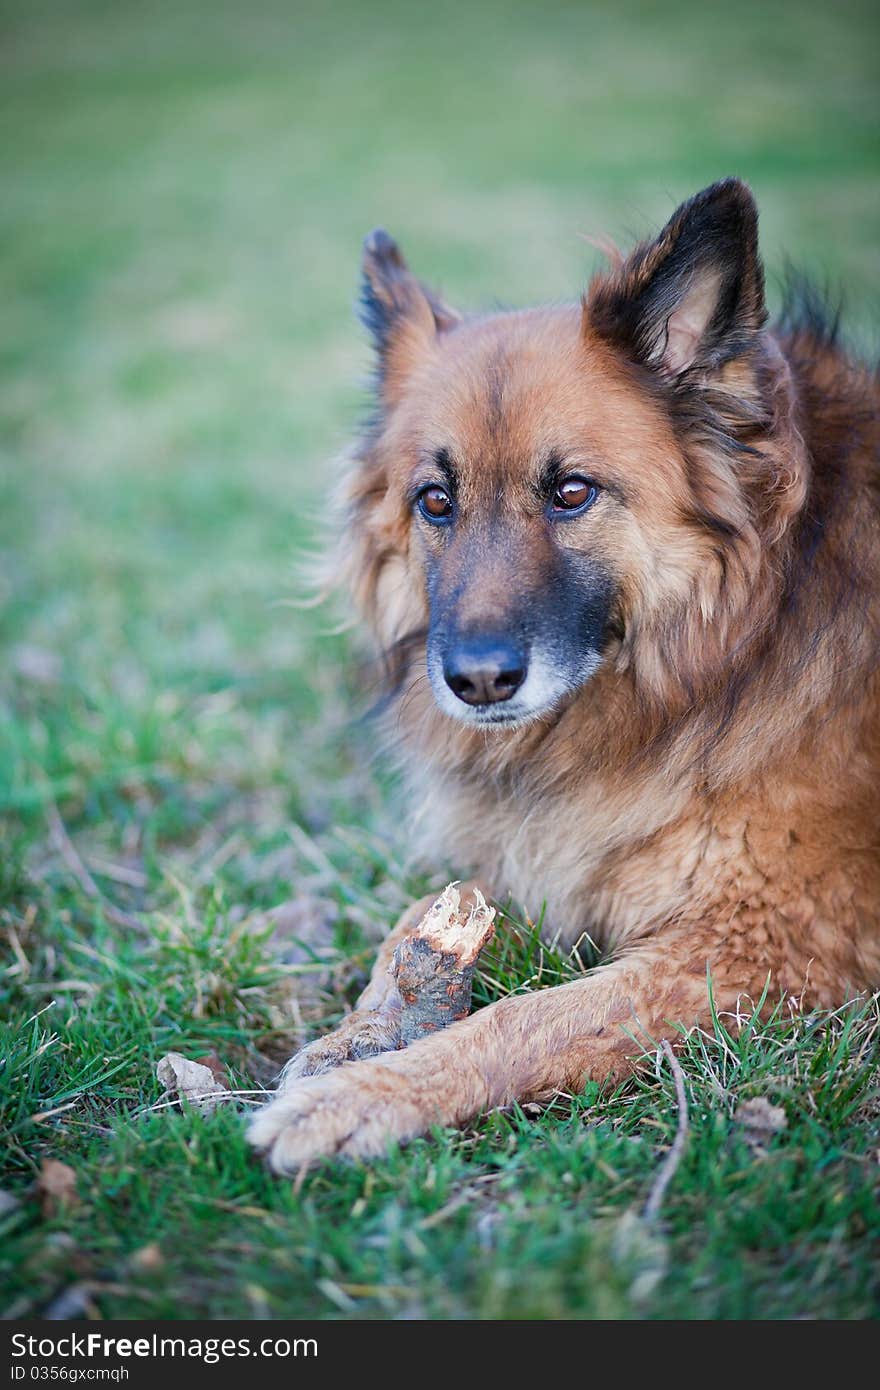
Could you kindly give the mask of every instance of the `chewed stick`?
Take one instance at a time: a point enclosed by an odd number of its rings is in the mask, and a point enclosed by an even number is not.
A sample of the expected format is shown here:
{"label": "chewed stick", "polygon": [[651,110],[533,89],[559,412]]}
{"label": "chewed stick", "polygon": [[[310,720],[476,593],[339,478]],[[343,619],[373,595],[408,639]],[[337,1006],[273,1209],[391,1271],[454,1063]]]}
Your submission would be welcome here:
{"label": "chewed stick", "polygon": [[473,889],[473,903],[468,911],[462,910],[460,893],[453,883],[445,889],[422,919],[414,933],[404,939],[395,951],[391,967],[401,1002],[400,1025],[400,1046],[406,1046],[411,1042],[466,1016],[470,1010],[474,969],[479,954],[495,932],[495,910],[488,905],[478,889]]}

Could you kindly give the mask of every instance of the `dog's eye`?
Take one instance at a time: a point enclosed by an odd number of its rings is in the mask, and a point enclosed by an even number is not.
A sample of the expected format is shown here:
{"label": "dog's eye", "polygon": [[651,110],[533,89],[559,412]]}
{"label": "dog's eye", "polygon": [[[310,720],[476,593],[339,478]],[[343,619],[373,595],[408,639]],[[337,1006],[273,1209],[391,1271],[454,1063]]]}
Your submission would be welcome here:
{"label": "dog's eye", "polygon": [[578,475],[571,475],[557,483],[552,496],[551,504],[553,512],[582,512],[592,505],[598,495],[598,488],[586,479]]}
{"label": "dog's eye", "polygon": [[447,521],[451,517],[453,510],[453,503],[447,492],[440,485],[432,484],[425,488],[419,493],[417,501],[420,512],[429,522],[440,523]]}

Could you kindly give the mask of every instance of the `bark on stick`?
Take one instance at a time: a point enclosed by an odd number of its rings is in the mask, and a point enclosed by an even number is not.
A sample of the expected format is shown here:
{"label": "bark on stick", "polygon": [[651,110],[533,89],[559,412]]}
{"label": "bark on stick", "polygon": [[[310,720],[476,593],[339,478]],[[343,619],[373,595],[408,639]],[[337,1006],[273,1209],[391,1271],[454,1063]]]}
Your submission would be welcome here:
{"label": "bark on stick", "polygon": [[473,972],[480,952],[494,934],[495,911],[485,901],[478,889],[473,889],[473,903],[469,910],[462,910],[460,894],[455,885],[449,885],[425,915],[413,934],[405,938],[395,950],[391,969],[401,1001],[400,1034],[402,1047],[465,1016],[470,1012]]}

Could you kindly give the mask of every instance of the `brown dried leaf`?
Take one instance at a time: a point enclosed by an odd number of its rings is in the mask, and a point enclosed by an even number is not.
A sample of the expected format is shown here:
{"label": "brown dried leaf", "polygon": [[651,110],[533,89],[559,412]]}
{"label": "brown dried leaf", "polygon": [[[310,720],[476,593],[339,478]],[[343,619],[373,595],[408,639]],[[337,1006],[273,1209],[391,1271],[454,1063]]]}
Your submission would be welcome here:
{"label": "brown dried leaf", "polygon": [[787,1118],[783,1108],[772,1104],[763,1097],[756,1097],[739,1103],[734,1118],[747,1132],[747,1137],[759,1141],[787,1129]]}
{"label": "brown dried leaf", "polygon": [[523,1102],[520,1107],[524,1115],[529,1119],[538,1119],[544,1112],[547,1107],[535,1102]]}
{"label": "brown dried leaf", "polygon": [[201,1055],[194,1059],[194,1062],[209,1069],[217,1083],[219,1088],[228,1089],[228,1083],[226,1069],[215,1051]]}
{"label": "brown dried leaf", "polygon": [[43,1160],[37,1182],[37,1189],[40,1195],[43,1214],[48,1217],[54,1216],[66,1205],[71,1205],[78,1200],[76,1173],[70,1166],[56,1159],[48,1158]]}
{"label": "brown dried leaf", "polygon": [[157,1065],[157,1078],[168,1093],[188,1102],[206,1113],[214,1109],[222,1098],[216,1092],[227,1090],[225,1082],[217,1078],[209,1066],[187,1058],[176,1052],[171,1052],[163,1057]]}
{"label": "brown dried leaf", "polygon": [[136,1249],[130,1257],[129,1263],[132,1270],[144,1273],[155,1271],[163,1266],[164,1260],[160,1247],[155,1241]]}

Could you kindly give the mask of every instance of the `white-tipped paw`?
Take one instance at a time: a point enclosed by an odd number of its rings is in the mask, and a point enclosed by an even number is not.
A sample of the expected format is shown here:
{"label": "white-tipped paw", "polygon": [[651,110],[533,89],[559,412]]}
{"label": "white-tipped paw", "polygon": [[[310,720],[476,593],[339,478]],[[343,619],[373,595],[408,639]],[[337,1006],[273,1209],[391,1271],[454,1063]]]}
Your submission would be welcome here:
{"label": "white-tipped paw", "polygon": [[335,1155],[358,1158],[381,1156],[393,1141],[403,1141],[427,1130],[435,1118],[427,1107],[422,1089],[406,1076],[396,1073],[391,1064],[392,1058],[374,1058],[319,1075],[307,1076],[289,1083],[252,1121],[248,1134],[249,1142],[264,1152],[272,1168],[279,1173],[291,1173],[310,1161]]}

